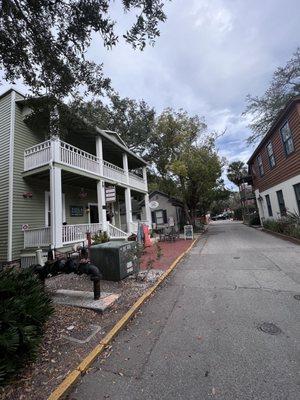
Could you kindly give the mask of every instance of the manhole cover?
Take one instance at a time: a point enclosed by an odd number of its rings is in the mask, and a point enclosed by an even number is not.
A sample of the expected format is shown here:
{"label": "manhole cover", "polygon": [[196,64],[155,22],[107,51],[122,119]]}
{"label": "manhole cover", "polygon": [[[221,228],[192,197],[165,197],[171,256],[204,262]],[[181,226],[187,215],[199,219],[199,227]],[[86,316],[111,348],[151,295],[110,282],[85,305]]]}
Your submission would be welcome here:
{"label": "manhole cover", "polygon": [[233,259],[240,259],[240,257],[233,257]]}
{"label": "manhole cover", "polygon": [[262,323],[259,327],[260,330],[266,333],[273,335],[277,335],[281,333],[282,332],[281,329],[274,324],[273,323],[269,323],[265,322],[266,323]]}
{"label": "manhole cover", "polygon": [[294,295],[294,297],[296,300],[300,300],[300,294],[296,294],[298,295]]}

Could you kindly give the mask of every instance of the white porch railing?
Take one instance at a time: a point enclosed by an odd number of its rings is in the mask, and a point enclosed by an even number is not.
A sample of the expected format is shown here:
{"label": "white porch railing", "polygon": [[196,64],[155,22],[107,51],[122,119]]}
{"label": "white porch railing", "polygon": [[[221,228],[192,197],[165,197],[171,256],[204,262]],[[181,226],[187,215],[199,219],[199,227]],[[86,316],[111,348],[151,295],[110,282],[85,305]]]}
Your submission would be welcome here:
{"label": "white porch railing", "polygon": [[50,227],[44,227],[46,228],[42,228],[32,229],[24,231],[24,248],[36,247],[47,246],[51,243],[51,234]]}
{"label": "white porch railing", "polygon": [[[102,230],[102,223],[94,223],[92,224],[63,225],[62,230],[62,241],[64,245],[79,242],[85,240],[87,232],[90,232],[92,235],[97,233]],[[45,246],[49,246],[51,243],[51,227],[46,227],[42,228],[31,229],[24,231],[24,248],[40,247]],[[111,239],[124,239],[128,237],[128,233],[127,233],[120,229],[109,223],[108,222],[108,227],[107,232]]]}
{"label": "white porch railing", "polygon": [[129,172],[129,184],[134,187],[138,189],[145,190],[147,190],[146,187],[145,183],[142,177],[140,177],[137,175],[133,173]]}
{"label": "white porch railing", "polygon": [[115,181],[124,183],[126,182],[126,178],[125,171],[121,168],[104,160],[103,161],[103,176],[107,178]]}
{"label": "white porch railing", "polygon": [[110,238],[115,239],[119,239],[117,238],[123,239],[128,237],[128,233],[124,231],[109,223],[108,224],[108,232],[107,232]]}
{"label": "white porch railing", "polygon": [[47,141],[31,147],[25,150],[24,153],[24,170],[26,171],[45,165],[49,163],[51,159],[51,142],[52,141],[48,140]]}
{"label": "white porch railing", "polygon": [[66,244],[73,243],[85,240],[87,232],[94,234],[98,232],[102,229],[102,224],[100,223],[96,223],[92,224],[86,224],[68,225],[64,225],[62,228],[62,238],[63,244]]}
{"label": "white porch railing", "polygon": [[79,169],[97,174],[99,174],[100,168],[100,163],[99,158],[76,147],[62,141],[60,141],[60,162],[62,163]]}
{"label": "white porch railing", "polygon": [[[91,173],[99,177],[100,179],[101,164],[102,162],[103,170],[103,177],[116,182],[127,184],[127,178],[125,170],[105,160],[101,160],[96,156],[65,142],[58,140],[48,140],[33,147],[30,147],[24,151],[24,172],[26,172],[42,166],[47,165],[52,161],[83,171]],[[129,171],[129,185],[136,189],[145,191],[147,189],[144,179]]]}

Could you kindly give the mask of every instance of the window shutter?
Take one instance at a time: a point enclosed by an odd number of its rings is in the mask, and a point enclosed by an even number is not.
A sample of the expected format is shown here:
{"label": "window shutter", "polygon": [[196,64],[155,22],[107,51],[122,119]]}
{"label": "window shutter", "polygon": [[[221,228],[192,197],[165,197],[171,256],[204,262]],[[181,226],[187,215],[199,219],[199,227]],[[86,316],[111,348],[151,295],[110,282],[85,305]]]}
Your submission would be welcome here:
{"label": "window shutter", "polygon": [[151,212],[152,223],[156,223],[156,215],[154,211]]}
{"label": "window shutter", "polygon": [[163,219],[164,223],[165,223],[169,222],[167,220],[167,210],[163,210]]}

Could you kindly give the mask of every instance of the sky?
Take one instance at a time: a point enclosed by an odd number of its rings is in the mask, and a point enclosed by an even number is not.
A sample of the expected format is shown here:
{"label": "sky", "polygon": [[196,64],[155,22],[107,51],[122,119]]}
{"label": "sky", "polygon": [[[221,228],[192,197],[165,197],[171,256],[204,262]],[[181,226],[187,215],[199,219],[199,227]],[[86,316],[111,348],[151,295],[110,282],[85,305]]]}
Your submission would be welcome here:
{"label": "sky", "polygon": [[[111,78],[113,87],[123,96],[144,100],[159,112],[168,107],[185,110],[192,114],[204,116],[209,129],[222,132],[226,129],[225,134],[217,142],[219,153],[230,162],[236,160],[247,161],[253,149],[244,142],[250,134],[247,122],[241,115],[246,105],[245,99],[247,94],[258,95],[263,94],[269,83],[276,67],[285,64],[299,44],[299,34],[300,0],[174,0],[170,2],[166,0],[165,11],[167,15],[167,21],[159,26],[161,35],[157,39],[154,47],[149,46],[143,51],[134,50],[121,39],[116,47],[111,50],[106,50],[98,36],[94,35],[87,57],[97,62],[104,62],[104,73]],[[113,14],[118,23],[117,31],[121,33],[130,25],[131,16],[124,16],[120,10],[120,0],[114,3]]]}

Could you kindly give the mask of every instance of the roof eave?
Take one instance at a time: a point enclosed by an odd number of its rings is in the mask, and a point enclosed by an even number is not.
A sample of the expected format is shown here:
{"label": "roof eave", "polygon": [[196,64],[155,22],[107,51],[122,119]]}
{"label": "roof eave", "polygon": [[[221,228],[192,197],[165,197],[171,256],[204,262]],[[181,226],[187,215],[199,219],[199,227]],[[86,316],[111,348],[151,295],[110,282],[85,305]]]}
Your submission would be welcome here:
{"label": "roof eave", "polygon": [[294,105],[300,102],[300,96],[297,96],[289,101],[285,108],[279,112],[274,122],[266,134],[255,149],[251,156],[247,162],[249,166],[253,159],[257,154],[260,149],[269,138],[271,137],[278,125],[284,118]]}

